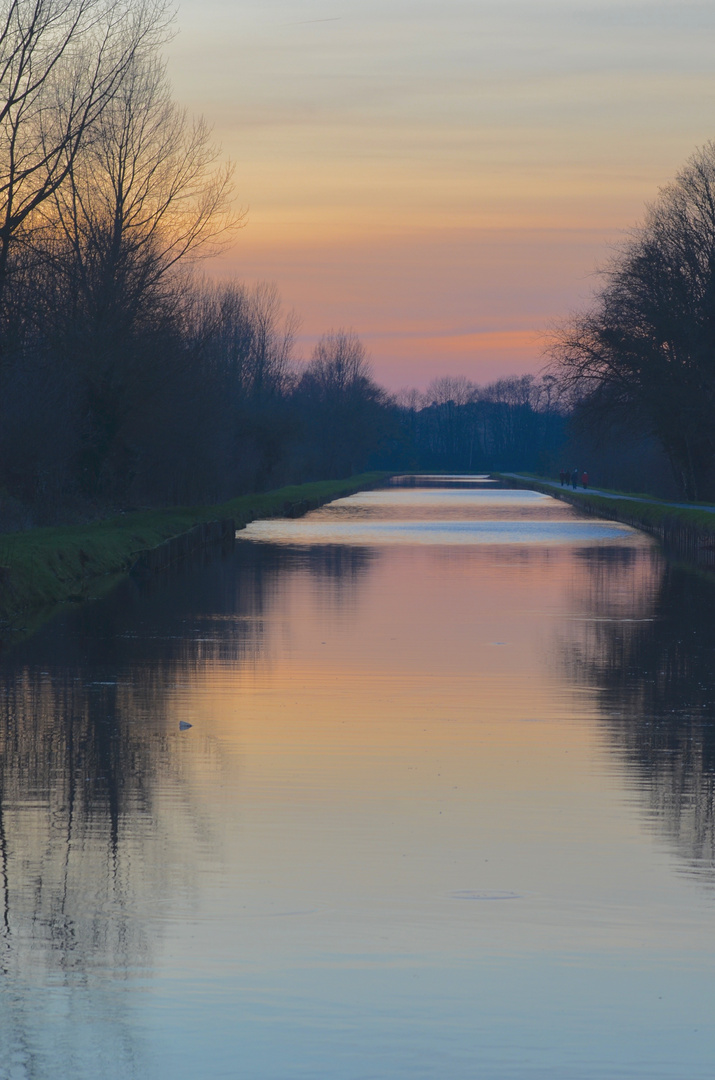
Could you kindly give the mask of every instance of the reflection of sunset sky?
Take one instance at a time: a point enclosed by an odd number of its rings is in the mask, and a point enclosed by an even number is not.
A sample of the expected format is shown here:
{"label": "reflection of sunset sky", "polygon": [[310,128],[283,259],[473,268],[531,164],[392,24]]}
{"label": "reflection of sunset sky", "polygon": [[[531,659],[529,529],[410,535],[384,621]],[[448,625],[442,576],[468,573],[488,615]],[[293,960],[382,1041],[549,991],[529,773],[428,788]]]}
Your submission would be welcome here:
{"label": "reflection of sunset sky", "polygon": [[[246,915],[230,931],[245,962],[334,950],[337,958],[354,954],[410,958],[416,950],[476,955],[480,949],[514,955],[563,950],[662,948],[691,947],[692,937],[680,915],[686,892],[644,840],[640,816],[632,801],[624,769],[604,747],[595,689],[565,676],[557,650],[580,639],[593,647],[591,618],[648,617],[662,570],[649,540],[639,545],[587,555],[583,548],[463,549],[386,548],[378,550],[350,584],[319,577],[295,555],[261,619],[263,647],[248,666],[209,660],[167,703],[168,714],[194,723],[190,738],[220,744],[228,762],[219,786],[210,777],[202,798],[228,820],[243,823],[227,835],[224,856],[236,868],[232,903]],[[453,898],[470,890],[487,895],[513,892],[518,899],[475,910]],[[216,944],[202,933],[194,961],[201,967]],[[293,926],[283,912],[299,912],[300,926]],[[211,902],[224,911],[221,892]]]}
{"label": "reflection of sunset sky", "polygon": [[240,534],[239,539],[289,545],[336,545],[383,546],[387,544],[430,545],[438,547],[472,545],[560,545],[617,543],[623,546],[642,546],[642,535],[625,525],[580,517],[569,507],[552,498],[533,492],[482,489],[475,497],[475,488],[447,490],[421,489],[391,490],[368,492],[339,500],[298,520],[271,519],[251,522]]}
{"label": "reflection of sunset sky", "polygon": [[[19,1054],[50,1064],[19,1076],[93,1078],[156,1077],[234,1076],[237,1061],[246,1079],[355,1076],[442,1077],[513,1076],[529,1073],[592,1080],[619,1075],[707,1078],[712,1072],[712,865],[695,829],[711,799],[711,775],[696,752],[697,724],[669,726],[678,703],[688,712],[692,687],[663,700],[662,726],[651,730],[655,698],[640,698],[660,672],[663,690],[692,620],[692,594],[665,619],[661,601],[670,570],[647,536],[631,533],[611,544],[319,547],[247,544],[123,590],[97,605],[70,610],[0,664],[0,831],[0,900],[6,903],[11,994],[0,995],[0,1046],[9,1031]],[[529,492],[406,490],[361,494],[306,516],[306,522],[369,509],[387,516],[390,498],[403,514],[458,506],[479,525],[479,507],[535,507],[564,529],[575,511]],[[700,696],[709,698],[710,630],[695,675]],[[669,732],[683,742],[681,757],[663,753]],[[711,594],[703,591],[701,615],[711,625]],[[634,656],[646,679],[628,683]],[[699,884],[688,877],[696,859],[703,865]],[[293,519],[273,524],[289,532],[302,524]]]}
{"label": "reflection of sunset sky", "polygon": [[[247,906],[256,909],[290,886],[307,906],[318,897],[329,906],[359,903],[379,891],[410,908],[413,893],[440,906],[446,896],[461,889],[513,889],[533,896],[520,910],[494,912],[487,931],[503,944],[514,934],[523,949],[569,933],[552,923],[567,894],[572,902],[608,891],[634,867],[654,886],[639,846],[637,819],[624,812],[621,773],[601,753],[594,692],[567,680],[554,653],[561,639],[588,636],[594,580],[582,548],[465,548],[439,552],[414,546],[376,550],[360,576],[346,587],[316,576],[296,558],[262,617],[263,649],[250,666],[210,662],[169,702],[169,714],[193,722],[197,738],[217,739],[237,767],[236,782],[205,794],[252,826],[242,831],[234,858],[257,876],[241,892]],[[616,562],[610,596],[607,551],[600,583],[598,615],[648,610],[658,573],[648,540],[642,538],[624,575]],[[576,918],[573,931],[624,946],[631,931],[587,927]],[[563,863],[552,844],[574,844],[573,858]],[[609,849],[605,860],[593,852]]]}
{"label": "reflection of sunset sky", "polygon": [[220,272],[277,280],[286,301],[303,315],[303,347],[329,326],[354,324],[370,345],[378,376],[392,385],[427,381],[432,374],[464,373],[479,380],[538,366],[537,332],[590,291],[593,266],[607,255],[606,245],[634,223],[659,187],[670,179],[694,148],[712,136],[712,48],[715,8],[702,2],[662,3],[563,0],[488,2],[376,0],[345,6],[309,0],[251,0],[236,6],[224,0],[181,0],[178,36],[170,48],[170,70],[180,101],[212,121],[225,150],[237,163],[237,201],[249,210],[249,224],[222,260]]}

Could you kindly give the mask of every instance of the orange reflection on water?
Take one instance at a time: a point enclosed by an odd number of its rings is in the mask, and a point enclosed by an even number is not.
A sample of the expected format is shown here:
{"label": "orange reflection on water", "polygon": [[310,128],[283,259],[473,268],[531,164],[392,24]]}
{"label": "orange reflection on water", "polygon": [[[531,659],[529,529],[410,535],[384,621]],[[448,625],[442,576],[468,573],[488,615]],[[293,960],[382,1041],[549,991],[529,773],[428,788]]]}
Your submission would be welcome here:
{"label": "orange reflection on water", "polygon": [[[514,893],[524,904],[482,915],[477,936],[507,949],[534,949],[602,940],[628,948],[631,921],[583,920],[592,899],[635,873],[650,881],[639,848],[637,817],[623,811],[622,775],[601,744],[594,689],[570,682],[558,657],[564,632],[570,643],[593,633],[590,618],[620,617],[620,610],[648,612],[661,569],[649,540],[634,533],[621,548],[592,549],[580,547],[453,548],[448,551],[409,545],[373,549],[353,575],[319,576],[296,555],[260,617],[263,645],[248,665],[209,660],[170,704],[171,715],[193,723],[192,739],[218,741],[228,759],[222,780],[208,773],[201,797],[244,825],[228,843],[230,860],[249,873],[238,889],[247,911],[279,910],[287,895],[307,911],[316,911],[343,948],[367,949],[365,919],[385,919],[391,942],[401,939],[389,910],[396,904],[421,927],[420,940],[438,938],[442,949],[459,951],[461,914],[441,910],[451,896]],[[274,948],[274,928],[260,947]]]}
{"label": "orange reflection on water", "polygon": [[[89,994],[74,1010],[117,1065],[104,1072],[124,1079],[144,1052],[134,1028],[153,1041],[136,1075],[160,1075],[172,1042],[171,1076],[198,1076],[206,1063],[249,1061],[248,1077],[314,1075],[331,1080],[346,1052],[346,1016],[354,1031],[347,1053],[372,1059],[360,1074],[381,1075],[384,1030],[401,1063],[387,1075],[413,1077],[414,1051],[426,1058],[447,1037],[455,1053],[438,1075],[467,1076],[486,1053],[489,1075],[520,1075],[499,1065],[512,1048],[542,1043],[543,1075],[562,1055],[564,1030],[573,1030],[589,1066],[600,1043],[620,1063],[622,1031],[631,1034],[637,1063],[664,1010],[653,982],[687,1005],[676,1030],[685,1039],[705,1011],[703,987],[711,977],[712,905],[678,869],[711,835],[707,746],[697,722],[655,724],[645,686],[681,657],[688,615],[663,616],[662,595],[669,572],[648,538],[628,530],[609,534],[550,501],[476,491],[395,498],[395,515],[449,532],[462,513],[474,528],[470,545],[380,541],[389,496],[360,496],[296,521],[272,522],[280,543],[241,542],[234,554],[200,561],[148,586],[140,604],[129,585],[124,601],[73,638],[60,633],[58,662],[7,682],[2,757],[5,895],[11,948],[10,981],[23,1003],[28,972],[46,967],[48,984],[76,969]],[[352,516],[372,544],[315,545],[305,530]],[[521,542],[519,530],[539,517],[538,506],[562,540]],[[46,1038],[36,1010],[11,1023],[29,1046]],[[502,499],[509,543],[480,543]],[[315,1031],[325,1062],[313,1070],[313,1049],[300,1040]],[[78,1042],[73,1019],[61,1054],[74,1061]],[[598,1066],[581,1077],[646,1075]],[[112,1018],[108,1031],[96,1029],[96,1012]],[[408,1039],[395,1042],[394,1023],[407,1025]],[[628,687],[629,671],[640,664],[645,674]],[[660,755],[669,738],[683,752]],[[468,1073],[450,1067],[460,1054]]]}
{"label": "orange reflection on water", "polygon": [[[612,789],[612,773],[591,767],[600,739],[591,721],[596,710],[592,691],[565,680],[557,655],[564,629],[577,638],[591,633],[593,574],[598,578],[599,613],[632,604],[634,589],[646,610],[659,571],[648,540],[633,534],[621,549],[632,554],[625,572],[602,551],[602,562],[611,568],[611,592],[581,548],[474,547],[443,550],[406,545],[373,550],[355,576],[319,577],[297,560],[285,574],[270,606],[261,613],[262,647],[248,666],[209,661],[173,702],[169,711],[230,748],[239,770],[234,787],[225,788],[218,798],[284,806],[309,805],[336,816],[360,805],[368,792],[377,806],[406,817],[405,827],[421,829],[433,817],[457,812],[462,830],[475,828],[471,813],[490,800],[512,802],[500,810],[513,824],[515,812],[525,814],[525,828],[535,802],[556,814],[567,793],[603,792]],[[557,519],[572,513],[547,498],[547,511]],[[338,504],[310,516],[320,520],[340,511]]]}

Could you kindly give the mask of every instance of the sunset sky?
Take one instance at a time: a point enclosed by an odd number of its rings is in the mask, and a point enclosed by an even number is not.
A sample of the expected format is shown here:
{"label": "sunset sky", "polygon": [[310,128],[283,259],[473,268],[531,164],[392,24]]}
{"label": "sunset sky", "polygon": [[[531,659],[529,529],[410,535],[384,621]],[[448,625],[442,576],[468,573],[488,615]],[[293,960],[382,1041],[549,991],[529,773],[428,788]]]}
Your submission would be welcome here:
{"label": "sunset sky", "polygon": [[478,382],[538,369],[542,365],[540,336],[547,324],[580,303],[595,286],[594,269],[696,147],[715,136],[715,6],[710,2],[638,0],[378,0],[180,0],[177,35],[169,49],[170,72],[179,101],[211,122],[225,154],[236,163],[237,205],[247,210],[247,224],[211,273],[277,281],[285,303],[302,317],[298,351],[307,357],[317,336],[331,327],[353,327],[364,338],[379,380],[390,387],[427,384],[434,376],[464,374]]}

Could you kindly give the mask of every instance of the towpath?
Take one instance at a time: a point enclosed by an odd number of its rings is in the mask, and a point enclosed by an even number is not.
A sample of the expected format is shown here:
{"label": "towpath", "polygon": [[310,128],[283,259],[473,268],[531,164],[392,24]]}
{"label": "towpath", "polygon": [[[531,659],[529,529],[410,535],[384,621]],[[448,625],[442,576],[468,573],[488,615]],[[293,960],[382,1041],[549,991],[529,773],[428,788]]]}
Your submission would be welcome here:
{"label": "towpath", "polygon": [[[669,502],[624,494],[618,494],[589,486],[585,489],[581,487],[575,489],[576,493],[599,495],[611,499],[642,503],[646,505],[653,505],[690,510],[698,510],[715,513],[715,505],[710,505],[698,503],[678,502]],[[527,483],[534,482],[544,487],[552,488],[557,491],[570,492],[574,490],[570,483],[562,486],[559,482],[545,480],[521,474],[504,472],[499,475]]]}

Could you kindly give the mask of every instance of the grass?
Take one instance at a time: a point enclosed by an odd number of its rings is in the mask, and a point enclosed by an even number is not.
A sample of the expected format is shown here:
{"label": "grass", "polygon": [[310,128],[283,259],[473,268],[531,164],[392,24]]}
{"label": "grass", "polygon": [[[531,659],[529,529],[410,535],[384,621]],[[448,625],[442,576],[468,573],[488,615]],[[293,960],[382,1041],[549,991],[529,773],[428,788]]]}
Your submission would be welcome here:
{"label": "grass", "polygon": [[[695,530],[702,539],[715,538],[715,513],[702,509],[696,504],[687,508],[676,507],[648,495],[639,496],[631,493],[611,492],[622,497],[616,499],[586,491],[550,486],[554,481],[545,482],[544,477],[530,476],[529,484],[544,493],[561,498],[588,513],[640,526],[647,530],[682,527]],[[505,474],[493,473],[494,478],[500,478],[507,482],[519,483]]]}
{"label": "grass", "polygon": [[16,533],[0,534],[0,621],[9,627],[21,613],[26,623],[32,613],[56,604],[97,595],[113,584],[117,576],[127,572],[141,553],[206,522],[233,518],[237,529],[256,519],[303,513],[333,499],[374,486],[392,474],[373,472],[341,480],[294,485],[268,492],[241,496],[219,505],[148,510],[123,514],[89,525],[40,528]]}

